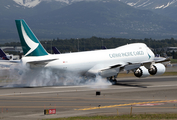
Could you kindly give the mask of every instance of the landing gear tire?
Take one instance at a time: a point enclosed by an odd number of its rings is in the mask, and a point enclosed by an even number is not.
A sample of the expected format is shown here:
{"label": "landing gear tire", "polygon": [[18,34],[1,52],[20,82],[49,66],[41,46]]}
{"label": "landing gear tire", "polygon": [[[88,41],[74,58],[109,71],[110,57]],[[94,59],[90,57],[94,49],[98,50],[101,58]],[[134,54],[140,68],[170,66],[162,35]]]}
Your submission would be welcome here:
{"label": "landing gear tire", "polygon": [[112,83],[112,85],[115,85],[117,82],[116,78],[112,76],[106,79]]}

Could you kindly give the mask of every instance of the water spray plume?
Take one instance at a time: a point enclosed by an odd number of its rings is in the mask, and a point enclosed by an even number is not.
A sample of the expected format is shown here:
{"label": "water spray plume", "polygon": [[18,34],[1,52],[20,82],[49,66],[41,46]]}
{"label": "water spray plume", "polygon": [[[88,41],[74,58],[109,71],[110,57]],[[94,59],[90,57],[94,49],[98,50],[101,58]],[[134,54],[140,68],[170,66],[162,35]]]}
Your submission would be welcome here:
{"label": "water spray plume", "polygon": [[[20,65],[14,65],[9,68],[11,69],[7,69],[8,74],[7,75],[5,79],[8,80],[12,81],[11,82],[7,82],[5,87],[30,87],[49,86],[61,86],[66,85],[64,86],[71,85],[89,85],[93,87],[94,88],[103,88],[109,85],[111,85],[111,83],[101,77],[102,76],[96,75],[96,77],[94,78],[90,78],[92,79],[87,80],[83,77],[79,76],[78,74],[72,73],[73,72],[63,74],[54,72],[54,70],[48,69],[44,69],[39,68],[31,69],[27,66],[25,66],[18,64]],[[1,77],[2,75],[2,73],[0,73]]]}

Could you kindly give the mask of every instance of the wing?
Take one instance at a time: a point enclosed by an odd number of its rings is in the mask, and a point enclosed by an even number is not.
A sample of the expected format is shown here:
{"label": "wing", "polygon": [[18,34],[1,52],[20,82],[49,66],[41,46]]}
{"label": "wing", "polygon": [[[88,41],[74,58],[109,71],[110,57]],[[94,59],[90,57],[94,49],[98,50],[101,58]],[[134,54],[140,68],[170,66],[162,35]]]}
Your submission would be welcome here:
{"label": "wing", "polygon": [[108,77],[117,75],[119,72],[124,70],[128,72],[126,73],[129,73],[129,71],[134,70],[140,67],[140,66],[144,66],[148,69],[153,65],[151,64],[160,63],[168,62],[171,60],[168,58],[162,58],[158,59],[156,58],[152,61],[144,61],[140,63],[129,63],[131,62],[125,63],[120,63],[107,65],[99,64],[90,69],[86,74],[86,75],[95,74],[95,75],[98,74],[102,76],[103,77]]}
{"label": "wing", "polygon": [[94,74],[94,75],[98,74],[102,76],[103,77],[108,77],[117,75],[120,71],[125,70],[128,72],[131,70],[133,70],[138,68],[143,64],[141,63],[133,63],[135,64],[129,63],[116,63],[118,64],[110,65],[105,65],[99,64],[90,69],[86,74],[86,75],[90,75]]}
{"label": "wing", "polygon": [[169,62],[170,64],[170,58],[159,57],[155,57],[154,60],[155,63],[160,63]]}
{"label": "wing", "polygon": [[170,64],[170,58],[159,57],[155,57],[153,61],[142,62],[144,63],[141,64],[146,67],[148,69],[154,64],[158,63],[162,63],[165,67],[167,64]]}

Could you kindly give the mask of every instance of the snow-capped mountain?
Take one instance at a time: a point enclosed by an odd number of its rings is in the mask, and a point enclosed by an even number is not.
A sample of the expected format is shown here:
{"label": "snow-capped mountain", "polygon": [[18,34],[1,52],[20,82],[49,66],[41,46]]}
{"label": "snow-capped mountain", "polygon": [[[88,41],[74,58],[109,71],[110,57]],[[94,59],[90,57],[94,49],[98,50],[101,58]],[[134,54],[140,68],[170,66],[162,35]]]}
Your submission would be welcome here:
{"label": "snow-capped mountain", "polygon": [[53,1],[62,2],[68,4],[69,4],[73,1],[71,0],[12,0],[15,2],[19,5],[22,6],[30,8],[36,7],[38,5],[42,2],[55,2]]}
{"label": "snow-capped mountain", "polygon": [[41,0],[12,0],[15,2],[19,5],[31,8],[31,7],[35,7],[36,6],[40,3],[41,3]]}
{"label": "snow-capped mountain", "polygon": [[147,9],[164,9],[169,7],[173,7],[175,6],[176,8],[177,4],[177,0],[119,0],[127,4],[136,8]]}
{"label": "snow-capped mountain", "polygon": [[148,10],[150,10],[158,14],[160,14],[164,16],[165,17],[167,17],[173,19],[177,21],[177,13],[176,15],[177,7],[177,0],[119,0],[122,2],[126,3],[128,5],[133,7],[137,9]]}
{"label": "snow-capped mountain", "polygon": [[97,1],[95,0],[12,0],[15,2],[19,5],[22,6],[30,8],[32,8],[38,5],[42,2],[54,2],[54,1],[68,4],[72,4],[73,2],[88,1]]}
{"label": "snow-capped mountain", "polygon": [[[166,38],[177,37],[177,22],[169,17],[165,17],[162,15],[171,15],[175,16],[175,11],[168,8],[177,8],[177,7],[170,7],[175,5],[177,0],[153,0],[157,2],[156,3],[151,0],[0,0],[0,31],[1,39],[14,39],[18,40],[18,36],[14,21],[16,19],[24,19],[28,23],[39,39],[64,38],[82,38],[94,36],[101,37],[112,37],[135,38]],[[168,6],[163,9],[158,9],[155,7],[162,6],[162,2],[166,7],[168,2],[170,2]],[[160,15],[153,12],[153,10],[163,12],[164,14]],[[146,8],[144,6],[151,6],[152,7]],[[171,14],[167,13],[171,12]]]}
{"label": "snow-capped mountain", "polygon": [[[151,9],[149,8],[154,9],[162,9],[173,6],[173,7],[176,6],[177,6],[177,0],[113,0],[116,1],[121,1],[127,4],[136,8],[142,8]],[[71,4],[75,2],[86,1],[101,1],[99,0],[12,0],[15,2],[19,5],[30,8],[32,8],[38,5],[42,2],[53,2],[55,1],[64,3],[69,4]],[[108,0],[101,0],[104,1],[110,1]]]}

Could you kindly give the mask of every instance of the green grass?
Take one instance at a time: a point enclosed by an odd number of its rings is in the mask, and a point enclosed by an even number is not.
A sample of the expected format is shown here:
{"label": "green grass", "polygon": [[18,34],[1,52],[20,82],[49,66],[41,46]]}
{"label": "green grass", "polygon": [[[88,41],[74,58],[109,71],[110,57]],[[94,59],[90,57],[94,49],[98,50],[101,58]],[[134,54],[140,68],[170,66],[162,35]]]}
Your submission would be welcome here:
{"label": "green grass", "polygon": [[[119,73],[118,78],[131,77],[135,77],[135,76],[132,72],[128,74],[126,73]],[[165,72],[165,73],[161,75],[164,76],[177,76],[177,71],[171,72],[167,72],[169,71]],[[153,77],[153,76],[152,75],[152,77]]]}
{"label": "green grass", "polygon": [[177,59],[170,59],[171,63],[177,63]]}
{"label": "green grass", "polygon": [[74,117],[64,118],[48,119],[46,120],[141,120],[139,119],[144,120],[160,120],[177,119],[177,114],[171,114],[165,113],[167,114],[138,114],[134,115],[130,116],[132,115],[128,115],[112,116],[92,116],[88,117],[90,116],[84,117]]}
{"label": "green grass", "polygon": [[166,72],[161,76],[177,76],[177,72]]}

